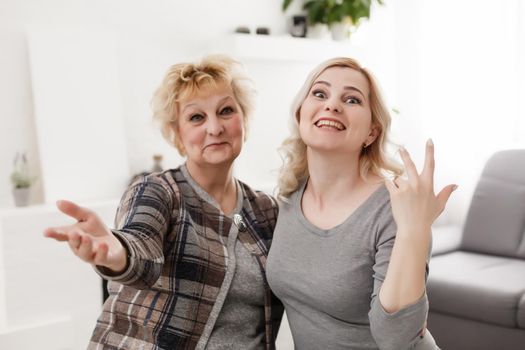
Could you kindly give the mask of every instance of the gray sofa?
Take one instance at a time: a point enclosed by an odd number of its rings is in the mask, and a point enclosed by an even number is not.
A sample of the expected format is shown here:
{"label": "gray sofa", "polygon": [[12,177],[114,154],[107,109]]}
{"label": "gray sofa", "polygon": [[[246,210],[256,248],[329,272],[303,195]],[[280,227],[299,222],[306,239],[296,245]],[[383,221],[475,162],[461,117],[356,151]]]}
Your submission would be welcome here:
{"label": "gray sofa", "polygon": [[[458,246],[433,255],[430,264],[430,273],[427,285],[427,290],[430,306],[428,326],[440,347],[445,350],[480,350],[525,349],[525,150],[510,150],[496,153],[488,160],[475,190]],[[439,232],[434,231],[434,241],[440,241]]]}

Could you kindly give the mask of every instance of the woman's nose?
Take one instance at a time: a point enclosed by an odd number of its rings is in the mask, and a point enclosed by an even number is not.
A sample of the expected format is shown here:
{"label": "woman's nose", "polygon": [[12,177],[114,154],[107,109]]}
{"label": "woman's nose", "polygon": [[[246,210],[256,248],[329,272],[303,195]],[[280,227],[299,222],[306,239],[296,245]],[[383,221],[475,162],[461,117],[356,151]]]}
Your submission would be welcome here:
{"label": "woman's nose", "polygon": [[210,116],[208,119],[206,127],[207,127],[207,132],[209,135],[216,136],[220,135],[224,130],[224,126],[222,124],[220,119],[216,116]]}
{"label": "woman's nose", "polygon": [[338,113],[342,111],[342,109],[340,103],[331,99],[327,99],[329,100],[326,100],[324,110],[327,111],[332,111]]}

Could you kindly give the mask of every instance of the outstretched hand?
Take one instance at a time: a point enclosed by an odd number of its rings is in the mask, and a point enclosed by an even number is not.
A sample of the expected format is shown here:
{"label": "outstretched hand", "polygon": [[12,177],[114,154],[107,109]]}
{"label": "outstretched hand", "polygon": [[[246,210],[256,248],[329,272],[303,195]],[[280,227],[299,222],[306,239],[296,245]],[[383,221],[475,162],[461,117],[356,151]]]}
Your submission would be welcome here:
{"label": "outstretched hand", "polygon": [[106,226],[96,213],[88,209],[66,200],[61,200],[56,203],[58,209],[63,213],[77,220],[75,224],[57,227],[48,228],[44,230],[44,236],[50,238],[63,242],[67,242],[73,253],[81,259],[89,263],[96,265],[104,266],[116,272],[123,271],[127,263],[126,251],[122,244]]}
{"label": "outstretched hand", "polygon": [[456,185],[446,185],[436,196],[434,192],[434,171],[435,167],[434,152],[434,146],[431,140],[427,140],[424,167],[420,175],[409,154],[404,148],[400,149],[400,154],[406,170],[407,178],[396,178],[393,180],[386,179],[385,184],[390,194],[392,210],[394,218],[398,227],[398,233],[416,233],[422,230],[430,230],[431,225],[443,211],[451,194],[457,187]]}

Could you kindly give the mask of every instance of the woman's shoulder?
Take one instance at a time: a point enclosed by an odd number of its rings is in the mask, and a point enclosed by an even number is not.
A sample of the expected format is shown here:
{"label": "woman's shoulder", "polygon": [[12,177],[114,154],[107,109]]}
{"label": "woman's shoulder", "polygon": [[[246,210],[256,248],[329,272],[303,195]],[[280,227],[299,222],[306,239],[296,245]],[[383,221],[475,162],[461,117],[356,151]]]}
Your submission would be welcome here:
{"label": "woman's shoulder", "polygon": [[369,191],[368,201],[371,201],[377,209],[382,209],[386,208],[390,206],[390,196],[387,188],[385,184],[385,178],[381,177],[377,175],[373,175],[365,180]]}
{"label": "woman's shoulder", "polygon": [[170,191],[179,191],[178,187],[177,172],[178,168],[174,169],[170,169],[162,171],[163,172],[145,173],[134,178],[130,186],[131,187],[139,185],[150,186],[160,186],[165,188]]}
{"label": "woman's shoulder", "polygon": [[261,190],[255,189],[243,182],[237,179],[238,184],[239,184],[245,198],[250,202],[255,204],[259,206],[268,207],[276,207],[277,203],[274,197],[268,193],[268,191]]}
{"label": "woman's shoulder", "polygon": [[169,169],[161,172],[147,173],[143,173],[137,176],[131,181],[127,191],[136,194],[146,194],[168,203],[177,204],[180,200],[180,192],[177,177],[178,168],[174,169]]}

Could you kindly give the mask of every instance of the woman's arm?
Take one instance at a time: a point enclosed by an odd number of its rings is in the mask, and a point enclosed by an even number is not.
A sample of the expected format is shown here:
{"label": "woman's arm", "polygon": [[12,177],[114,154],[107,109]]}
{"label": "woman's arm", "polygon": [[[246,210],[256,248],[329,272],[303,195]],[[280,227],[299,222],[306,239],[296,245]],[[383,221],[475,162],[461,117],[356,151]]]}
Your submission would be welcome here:
{"label": "woman's arm", "polygon": [[143,289],[151,287],[159,278],[164,261],[163,248],[163,240],[169,228],[171,218],[173,214],[173,191],[159,179],[152,177],[145,177],[133,184],[123,195],[116,217],[116,229],[110,231],[95,214],[84,208],[79,207],[70,202],[64,202],[70,206],[74,206],[84,213],[81,217],[70,215],[71,211],[64,211],[64,204],[58,204],[60,210],[79,221],[73,225],[46,229],[45,236],[61,241],[68,241],[71,249],[81,259],[94,265],[97,272],[104,278]]}
{"label": "woman's arm", "polygon": [[379,299],[379,293],[385,280],[396,239],[397,227],[392,215],[390,202],[386,202],[385,205],[377,219],[376,243],[373,270],[374,283],[369,314],[369,318],[371,333],[379,348],[383,350],[389,349],[390,350],[408,349],[419,340],[419,336],[424,326],[428,311],[428,301],[425,293],[412,303],[394,312],[388,312],[382,305]]}
{"label": "woman's arm", "polygon": [[393,313],[415,302],[425,294],[425,274],[426,262],[429,252],[431,233],[431,225],[444,209],[452,191],[458,187],[454,185],[448,185],[436,196],[434,192],[433,178],[434,174],[434,146],[430,139],[426,146],[426,154],[424,168],[420,176],[406,149],[401,149],[400,154],[405,166],[408,175],[407,179],[386,180],[386,184],[391,197],[392,212],[397,225],[397,232],[385,280],[380,290],[379,297],[382,306],[388,313]]}

